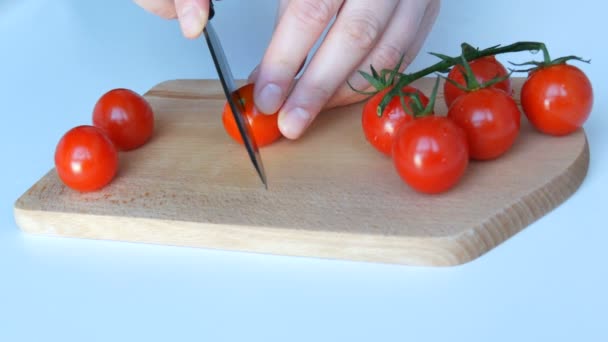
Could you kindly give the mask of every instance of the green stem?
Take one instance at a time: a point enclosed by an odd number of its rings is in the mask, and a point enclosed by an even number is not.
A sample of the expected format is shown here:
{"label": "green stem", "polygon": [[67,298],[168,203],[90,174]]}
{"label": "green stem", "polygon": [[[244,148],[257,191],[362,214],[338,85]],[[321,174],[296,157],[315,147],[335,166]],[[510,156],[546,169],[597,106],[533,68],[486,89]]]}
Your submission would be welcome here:
{"label": "green stem", "polygon": [[394,96],[398,96],[399,90],[417,80],[434,73],[445,72],[454,66],[460,63],[462,58],[469,62],[480,58],[490,56],[507,53],[527,51],[542,51],[545,61],[550,58],[548,51],[544,43],[538,42],[518,42],[504,46],[495,46],[481,50],[473,48],[468,44],[462,43],[463,54],[456,57],[442,56],[441,61],[422,70],[409,74],[401,74],[393,89],[386,93],[379,105],[378,112],[382,113],[388,104]]}
{"label": "green stem", "polygon": [[[471,90],[478,89],[481,87],[481,86],[477,80],[474,73],[471,68],[470,65],[466,59],[462,56],[461,57],[462,65],[464,69],[463,74],[463,76],[466,81],[467,92]],[[463,47],[463,55],[465,51]]]}
{"label": "green stem", "polygon": [[541,44],[541,48],[539,49],[543,52],[544,62],[546,65],[551,64],[551,58],[547,48],[546,48],[545,44]]}

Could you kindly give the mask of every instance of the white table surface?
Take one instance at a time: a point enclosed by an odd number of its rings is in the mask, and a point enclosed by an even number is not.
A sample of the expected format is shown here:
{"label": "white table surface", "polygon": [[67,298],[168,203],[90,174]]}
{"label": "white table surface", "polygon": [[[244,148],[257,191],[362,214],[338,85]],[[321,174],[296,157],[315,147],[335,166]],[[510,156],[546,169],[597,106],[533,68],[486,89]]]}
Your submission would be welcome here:
{"label": "white table surface", "polygon": [[[163,80],[181,78],[215,78],[204,41],[187,41],[180,36],[176,23],[160,20],[137,8],[131,1],[0,0],[0,144],[2,151],[0,214],[0,341],[354,341],[455,340],[478,341],[608,341],[608,225],[605,220],[607,208],[600,196],[607,194],[608,157],[606,147],[607,84],[605,34],[599,31],[604,25],[607,6],[595,1],[467,1],[445,2],[438,23],[423,50],[455,54],[462,40],[481,46],[524,40],[544,40],[556,55],[579,54],[594,60],[591,65],[582,66],[592,79],[596,95],[595,110],[585,127],[591,147],[591,163],[588,175],[578,192],[560,207],[476,261],[453,268],[428,268],[276,256],[125,243],[30,236],[22,233],[15,224],[12,211],[14,201],[53,166],[53,152],[58,139],[69,127],[88,121],[92,105],[101,93],[118,86],[143,92]],[[222,36],[236,75],[244,78],[260,58],[271,34],[274,1],[222,1],[216,25]],[[435,60],[422,54],[411,68],[416,69]],[[236,24],[229,27],[231,15]]]}

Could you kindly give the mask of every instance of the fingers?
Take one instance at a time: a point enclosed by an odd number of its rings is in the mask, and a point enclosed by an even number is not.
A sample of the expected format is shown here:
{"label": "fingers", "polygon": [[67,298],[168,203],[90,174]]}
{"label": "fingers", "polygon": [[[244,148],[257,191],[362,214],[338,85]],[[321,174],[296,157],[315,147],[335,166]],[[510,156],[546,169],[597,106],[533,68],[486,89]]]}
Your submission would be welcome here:
{"label": "fingers", "polygon": [[[280,0],[278,5],[277,7],[277,11],[275,19],[274,29],[276,30],[276,28],[280,20],[283,16],[288,4],[289,4],[290,0]],[[257,83],[257,76],[259,75],[259,71],[260,67],[258,64],[252,71],[248,77],[247,83]]]}
{"label": "fingers", "polygon": [[260,66],[254,93],[257,108],[264,113],[274,113],[280,108],[284,101],[300,66],[315,43],[336,13],[344,0],[293,0],[288,3],[284,13],[277,26],[271,42],[267,50]]}
{"label": "fingers", "polygon": [[369,53],[383,33],[399,1],[393,0],[370,1],[366,0],[350,0],[345,2],[343,7],[333,26],[305,72],[294,88],[289,98],[285,103],[279,115],[279,127],[286,138],[296,139],[301,135],[335,92],[347,79]]}
{"label": "fingers", "polygon": [[275,23],[275,29],[286,10],[290,0],[280,0],[277,9],[277,11]]}
{"label": "fingers", "polygon": [[420,51],[426,39],[431,31],[439,13],[441,5],[441,0],[430,0],[429,4],[426,9],[417,34],[416,33],[416,38],[413,43],[410,47],[406,56],[407,59],[411,62]]}
{"label": "fingers", "polygon": [[192,39],[196,38],[200,36],[207,22],[209,13],[209,0],[175,0],[175,8],[180,24],[181,29],[185,37]]}
{"label": "fingers", "polygon": [[177,17],[177,14],[175,9],[174,0],[134,0],[135,3],[147,11],[166,19],[173,19]]}
{"label": "fingers", "polygon": [[[373,51],[354,72],[348,80],[356,89],[365,90],[373,90],[369,84],[356,70],[363,70],[370,73],[370,63],[376,70],[393,69],[403,55],[403,62],[400,69],[401,72],[409,65],[418,54],[432,27],[439,11],[440,1],[436,0],[425,1],[415,0],[402,0],[396,9],[391,21],[384,34],[375,47]],[[325,107],[330,108],[363,100],[364,96],[353,92],[347,84],[343,84]]]}

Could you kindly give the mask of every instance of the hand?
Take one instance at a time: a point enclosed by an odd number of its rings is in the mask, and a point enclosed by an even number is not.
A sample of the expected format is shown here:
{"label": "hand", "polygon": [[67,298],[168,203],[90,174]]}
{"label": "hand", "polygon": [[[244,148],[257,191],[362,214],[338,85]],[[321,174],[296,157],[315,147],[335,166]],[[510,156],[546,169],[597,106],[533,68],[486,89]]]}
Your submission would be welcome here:
{"label": "hand", "polygon": [[[364,98],[350,89],[346,83],[347,79],[357,89],[364,89],[370,85],[357,73],[357,70],[368,70],[371,63],[377,70],[394,68],[404,54],[402,70],[414,59],[431,29],[439,10],[440,0],[280,0],[277,25],[270,44],[261,63],[248,80],[255,83],[255,101],[259,110],[265,113],[273,113],[280,109],[279,126],[285,138],[295,139],[301,136],[321,110],[360,101]],[[314,45],[335,15],[335,21],[306,70],[296,82],[295,77]]]}
{"label": "hand", "polygon": [[207,22],[209,13],[209,0],[134,0],[135,3],[148,11],[167,19],[173,19],[178,18],[181,29],[185,37],[193,39],[200,36]]}
{"label": "hand", "polygon": [[[347,79],[356,89],[371,90],[365,80],[358,74],[356,70],[369,70],[370,63],[378,70],[386,68],[392,69],[403,55],[404,59],[401,71],[415,58],[430,31],[439,11],[441,0],[279,0],[277,23],[271,42],[261,63],[248,79],[255,84],[255,101],[259,110],[265,113],[273,113],[280,110],[279,126],[284,136],[295,139],[301,136],[321,110],[349,104],[362,100],[362,96],[352,91],[347,85]],[[178,17],[184,36],[196,39],[202,32],[207,21],[209,9],[209,0],[133,0],[148,11],[168,19]],[[297,82],[295,78],[315,43],[335,16],[335,21],[311,62]]]}

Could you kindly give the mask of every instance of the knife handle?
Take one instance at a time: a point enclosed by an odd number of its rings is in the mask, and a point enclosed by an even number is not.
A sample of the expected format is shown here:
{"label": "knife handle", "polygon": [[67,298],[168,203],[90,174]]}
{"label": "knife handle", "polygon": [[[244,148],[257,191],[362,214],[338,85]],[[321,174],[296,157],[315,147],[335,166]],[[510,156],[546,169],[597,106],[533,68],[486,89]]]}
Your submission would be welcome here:
{"label": "knife handle", "polygon": [[213,1],[211,0],[209,0],[209,13],[208,20],[210,20],[214,17],[215,13]]}

